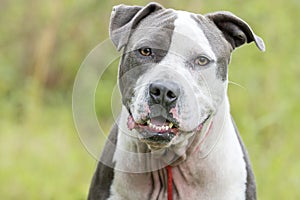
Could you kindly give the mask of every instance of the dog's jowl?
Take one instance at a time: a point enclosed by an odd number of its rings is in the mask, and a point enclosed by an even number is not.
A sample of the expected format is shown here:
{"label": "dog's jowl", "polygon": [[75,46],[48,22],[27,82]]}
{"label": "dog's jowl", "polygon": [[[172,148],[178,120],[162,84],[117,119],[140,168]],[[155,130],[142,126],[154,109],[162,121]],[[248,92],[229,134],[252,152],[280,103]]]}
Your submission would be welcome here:
{"label": "dog's jowl", "polygon": [[254,33],[249,25],[241,19],[229,12],[215,12],[204,15],[164,8],[160,4],[150,3],[144,7],[120,5],[113,8],[110,24],[110,37],[117,49],[123,51],[119,66],[118,84],[122,95],[122,110],[120,116],[113,127],[105,146],[92,181],[89,193],[89,199],[114,199],[143,200],[147,199],[220,200],[251,200],[256,199],[256,189],[254,177],[246,151],[231,116],[227,94],[228,76],[227,70],[232,51],[243,44],[254,42],[261,51],[265,50],[264,41]]}

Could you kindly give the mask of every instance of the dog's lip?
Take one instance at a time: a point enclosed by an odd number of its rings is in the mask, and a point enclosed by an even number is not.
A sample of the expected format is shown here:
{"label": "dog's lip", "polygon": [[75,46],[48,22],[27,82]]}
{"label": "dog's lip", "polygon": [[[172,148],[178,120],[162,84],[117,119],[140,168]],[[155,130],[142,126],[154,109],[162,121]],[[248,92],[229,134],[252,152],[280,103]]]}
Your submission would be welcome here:
{"label": "dog's lip", "polygon": [[212,116],[212,114],[208,114],[208,115],[199,125],[195,130],[198,131],[200,131],[205,123],[208,121],[209,121],[209,120]]}
{"label": "dog's lip", "polygon": [[[132,115],[129,115],[127,124],[129,129],[131,130],[133,129],[144,130],[152,132],[160,133],[169,133],[177,135],[181,131],[180,128],[179,124],[177,122],[171,121],[162,117],[159,117],[165,120],[166,121],[157,123],[157,121],[155,121],[155,118],[151,119],[149,118],[138,123],[137,121],[136,123]],[[211,113],[207,115],[207,116],[196,128],[187,132],[198,132],[202,130],[202,128],[207,121],[212,117],[212,113]]]}

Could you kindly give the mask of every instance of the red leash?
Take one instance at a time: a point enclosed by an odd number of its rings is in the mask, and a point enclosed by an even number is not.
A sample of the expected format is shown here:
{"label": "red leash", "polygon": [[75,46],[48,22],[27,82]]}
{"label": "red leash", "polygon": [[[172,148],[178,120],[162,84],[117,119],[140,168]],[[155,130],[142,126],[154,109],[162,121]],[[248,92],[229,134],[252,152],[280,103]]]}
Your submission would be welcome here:
{"label": "red leash", "polygon": [[168,179],[168,184],[167,182],[168,186],[168,200],[172,200],[172,167],[168,165],[169,166],[166,166],[167,173]]}

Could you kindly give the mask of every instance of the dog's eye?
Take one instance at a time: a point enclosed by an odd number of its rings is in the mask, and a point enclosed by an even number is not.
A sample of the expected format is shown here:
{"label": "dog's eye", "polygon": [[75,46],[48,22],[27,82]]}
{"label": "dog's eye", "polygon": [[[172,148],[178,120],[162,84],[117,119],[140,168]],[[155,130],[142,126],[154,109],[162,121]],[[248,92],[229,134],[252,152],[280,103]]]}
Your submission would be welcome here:
{"label": "dog's eye", "polygon": [[202,66],[204,66],[210,63],[210,59],[208,59],[208,58],[204,56],[202,56],[198,57],[195,61],[195,64]]}
{"label": "dog's eye", "polygon": [[152,51],[151,48],[146,47],[142,47],[144,48],[141,48],[138,50],[140,54],[144,56],[148,56],[152,55]]}

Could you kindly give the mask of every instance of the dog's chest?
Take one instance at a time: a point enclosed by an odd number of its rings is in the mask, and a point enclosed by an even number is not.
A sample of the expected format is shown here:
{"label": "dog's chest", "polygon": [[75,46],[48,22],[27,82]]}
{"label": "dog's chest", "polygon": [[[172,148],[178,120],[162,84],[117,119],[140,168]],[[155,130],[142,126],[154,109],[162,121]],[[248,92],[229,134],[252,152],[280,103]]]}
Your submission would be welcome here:
{"label": "dog's chest", "polygon": [[[206,168],[203,170],[199,170],[196,172],[192,172],[190,168],[186,166],[181,166],[172,168],[173,176],[173,199],[186,199],[195,200],[199,199],[210,200],[236,200],[245,199],[245,181],[246,177],[242,171],[238,172],[234,169],[230,170],[225,168],[222,170],[211,172],[213,171]],[[119,182],[121,184],[115,183],[112,187],[112,195],[110,199],[147,199],[152,200],[156,199],[163,200],[167,199],[168,190],[167,173],[165,169],[145,174],[126,174],[119,175],[120,180],[123,180],[123,183]],[[124,184],[124,179],[126,179],[126,184]]]}
{"label": "dog's chest", "polygon": [[[224,126],[224,132],[218,144],[209,155],[209,156],[204,159],[200,159],[197,151],[184,162],[177,166],[172,168],[173,184],[173,199],[192,199],[226,200],[245,199],[246,181],[247,174],[244,160],[242,150],[233,128],[230,124]],[[116,172],[114,182],[111,189],[112,195],[110,199],[132,199],[133,197],[136,199],[167,199],[167,189],[168,181],[166,169],[161,169],[156,171],[142,174],[131,174],[120,172]],[[126,181],[124,185],[124,180]]]}

